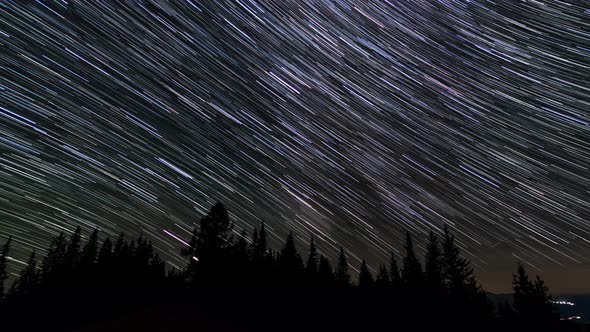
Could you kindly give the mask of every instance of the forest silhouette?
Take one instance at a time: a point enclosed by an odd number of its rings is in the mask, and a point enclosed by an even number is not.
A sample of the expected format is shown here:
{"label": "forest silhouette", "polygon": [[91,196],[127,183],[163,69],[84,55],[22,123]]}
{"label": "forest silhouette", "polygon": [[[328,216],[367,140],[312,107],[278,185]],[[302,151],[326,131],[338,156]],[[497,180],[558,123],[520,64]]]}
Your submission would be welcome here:
{"label": "forest silhouette", "polygon": [[44,258],[31,253],[26,266],[10,286],[6,285],[11,243],[10,237],[3,246],[0,255],[0,327],[13,327],[15,331],[93,331],[106,330],[145,331],[169,331],[180,329],[187,331],[402,331],[410,330],[443,331],[555,331],[565,328],[552,304],[548,288],[539,276],[531,280],[520,262],[513,277],[513,301],[494,306],[476,279],[471,262],[462,255],[453,235],[446,226],[440,239],[431,231],[422,263],[408,231],[405,241],[405,256],[399,261],[392,252],[389,263],[380,265],[374,276],[364,259],[358,269],[358,278],[353,281],[346,251],[341,246],[339,255],[332,260],[320,254],[311,236],[305,259],[298,251],[293,233],[289,233],[279,251],[269,248],[264,222],[249,236],[244,233],[236,237],[227,210],[221,203],[216,203],[200,221],[182,254],[186,259],[184,270],[168,269],[147,237],[131,239],[122,234],[116,239],[105,238],[101,241],[99,231],[95,230],[84,239],[80,227],[67,237],[63,232],[53,239]]}

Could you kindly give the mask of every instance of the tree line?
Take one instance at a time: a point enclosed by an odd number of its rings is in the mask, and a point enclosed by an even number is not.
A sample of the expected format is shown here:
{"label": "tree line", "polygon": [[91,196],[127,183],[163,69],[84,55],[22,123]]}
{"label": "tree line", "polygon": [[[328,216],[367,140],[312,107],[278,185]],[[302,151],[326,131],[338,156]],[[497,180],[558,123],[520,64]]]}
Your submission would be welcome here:
{"label": "tree line", "polygon": [[227,211],[221,203],[216,203],[201,220],[181,254],[186,258],[186,265],[182,271],[166,268],[166,264],[155,251],[150,240],[142,236],[132,240],[122,234],[115,240],[107,238],[99,242],[99,232],[95,229],[83,242],[80,226],[68,238],[63,232],[53,239],[45,256],[39,259],[33,251],[26,265],[10,287],[4,284],[8,281],[7,268],[11,239],[4,244],[0,256],[0,315],[5,315],[4,321],[22,325],[39,323],[25,320],[31,316],[43,317],[43,326],[55,325],[65,330],[97,321],[106,320],[143,306],[146,302],[173,301],[179,313],[193,308],[204,320],[222,322],[245,329],[264,330],[282,326],[278,330],[309,330],[346,331],[387,326],[386,330],[394,330],[406,324],[429,329],[448,327],[457,330],[495,330],[501,328],[509,330],[555,330],[559,321],[547,287],[539,276],[531,280],[521,263],[513,277],[513,301],[496,306],[490,301],[479,283],[469,260],[462,255],[453,235],[446,226],[441,238],[430,232],[422,263],[415,250],[412,237],[408,231],[404,243],[405,255],[400,261],[392,252],[389,263],[378,266],[376,275],[372,273],[364,259],[358,268],[358,278],[353,279],[345,250],[341,247],[333,266],[330,259],[319,253],[312,236],[305,259],[298,251],[293,233],[289,233],[281,249],[276,251],[269,247],[264,222],[250,235],[243,233],[236,237]]}

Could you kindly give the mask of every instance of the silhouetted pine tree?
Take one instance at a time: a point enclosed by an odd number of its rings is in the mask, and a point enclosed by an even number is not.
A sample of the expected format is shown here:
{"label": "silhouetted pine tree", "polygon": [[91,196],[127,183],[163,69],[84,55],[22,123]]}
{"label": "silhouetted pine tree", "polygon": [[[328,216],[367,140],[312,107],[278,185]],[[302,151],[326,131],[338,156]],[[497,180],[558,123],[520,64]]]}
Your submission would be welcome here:
{"label": "silhouetted pine tree", "polygon": [[79,225],[72,234],[69,239],[63,261],[64,269],[65,269],[64,274],[71,275],[72,271],[77,268],[79,262],[80,256],[81,231],[81,229]]}
{"label": "silhouetted pine tree", "polygon": [[548,288],[543,280],[537,275],[533,283],[533,294],[535,298],[535,304],[539,306],[534,309],[538,310],[538,321],[543,323],[549,326],[553,323],[557,321],[560,314],[555,312],[555,309],[552,303],[552,297],[550,293]]}
{"label": "silhouetted pine tree", "polygon": [[89,283],[94,284],[101,287],[107,287],[112,285],[113,281],[113,275],[112,277],[114,267],[113,248],[113,244],[110,238],[107,237],[103,242],[101,246],[97,256],[95,273],[90,277]]}
{"label": "silhouetted pine tree", "polygon": [[532,326],[548,328],[557,320],[553,311],[553,306],[550,301],[551,297],[544,282],[538,275],[534,281],[530,280],[524,266],[519,262],[517,268],[517,273],[513,275],[513,296],[514,308],[518,318],[521,322]]}
{"label": "silhouetted pine tree", "polygon": [[322,287],[331,287],[334,283],[335,279],[333,270],[331,265],[328,259],[322,255],[320,255],[319,263],[318,278],[318,284]]}
{"label": "silhouetted pine tree", "polygon": [[517,273],[513,275],[513,279],[512,283],[513,287],[513,298],[514,308],[520,319],[528,320],[535,316],[531,311],[533,307],[532,302],[534,297],[533,294],[533,285],[529,278],[527,273],[523,265],[519,262],[517,266]]}
{"label": "silhouetted pine tree", "polygon": [[486,294],[477,283],[473,269],[469,260],[461,256],[459,247],[455,244],[455,238],[449,231],[448,227],[445,225],[444,229],[443,254],[443,279],[453,305],[456,306],[456,310],[463,312],[473,321],[486,322],[492,317],[494,309],[493,305],[487,298]]}
{"label": "silhouetted pine tree", "polygon": [[381,290],[390,288],[391,286],[390,274],[387,268],[384,264],[380,264],[378,272],[375,283],[376,288],[381,289]]}
{"label": "silhouetted pine tree", "polygon": [[196,278],[198,267],[197,268],[198,259],[196,256],[196,251],[198,235],[198,229],[194,228],[190,239],[187,247],[183,248],[181,251],[182,256],[186,257],[187,261],[184,273],[189,284],[196,282]]}
{"label": "silhouetted pine tree", "polygon": [[425,269],[424,273],[425,281],[425,285],[429,288],[430,292],[434,292],[433,296],[434,295],[438,296],[442,295],[443,289],[442,264],[442,255],[436,235],[431,231],[429,235],[429,238],[426,250],[425,259]]}
{"label": "silhouetted pine tree", "polygon": [[155,272],[151,270],[151,266],[153,257],[153,247],[151,241],[150,241],[141,235],[140,236],[137,241],[137,246],[136,244],[135,250],[132,254],[131,267],[131,273],[130,277],[137,280],[136,283],[140,285],[152,281],[142,277],[145,275],[149,275],[150,272]]}
{"label": "silhouetted pine tree", "polygon": [[251,242],[249,248],[249,252],[250,258],[253,262],[257,260],[255,257],[259,256],[257,252],[258,240],[258,230],[255,226],[253,232]]}
{"label": "silhouetted pine tree", "polygon": [[232,244],[233,238],[230,233],[234,226],[229,219],[229,215],[225,207],[220,203],[216,203],[204,217],[200,221],[200,227],[197,236],[195,255],[198,259],[197,266],[196,265],[198,277],[202,279],[201,286],[205,286],[209,284],[214,284],[221,285],[227,283],[227,279],[230,277],[229,272],[232,268],[226,263],[228,262],[229,250]]}
{"label": "silhouetted pine tree", "polygon": [[312,278],[314,277],[318,270],[318,262],[319,264],[317,250],[314,243],[314,239],[312,236],[310,240],[309,252],[307,261],[305,269],[306,273],[307,274]]}
{"label": "silhouetted pine tree", "polygon": [[407,290],[411,292],[419,290],[423,280],[423,276],[421,264],[415,254],[413,247],[413,243],[412,238],[409,232],[407,232],[405,245],[406,255],[403,260],[403,265],[402,269],[401,274],[402,281]]}
{"label": "silhouetted pine tree", "polygon": [[361,289],[366,290],[371,289],[374,285],[374,279],[371,273],[365,260],[363,259],[361,263],[359,271],[359,275],[358,288]]}
{"label": "silhouetted pine tree", "polygon": [[264,265],[268,260],[268,253],[269,249],[268,244],[267,235],[264,222],[261,223],[260,231],[256,234],[256,228],[253,236],[253,240],[252,244],[253,248],[252,260],[257,265]]}
{"label": "silhouetted pine tree", "polygon": [[247,281],[244,278],[244,274],[248,272],[248,266],[250,262],[249,254],[248,249],[247,235],[243,230],[235,244],[232,246],[231,255],[233,269],[235,273],[240,273],[242,276],[241,281]]}
{"label": "silhouetted pine tree", "polygon": [[7,269],[7,260],[12,240],[12,236],[11,238],[10,236],[4,244],[0,253],[0,301],[3,298],[5,293],[4,288],[5,288],[4,284],[7,278],[8,278]]}
{"label": "silhouetted pine tree", "polygon": [[94,229],[89,238],[87,242],[83,248],[80,257],[80,265],[83,270],[86,270],[96,262],[98,249],[98,229]]}
{"label": "silhouetted pine tree", "polygon": [[63,273],[64,258],[68,247],[68,243],[63,232],[56,236],[52,241],[49,247],[47,255],[44,258],[41,265],[40,278],[42,284],[49,285],[56,283],[59,278],[61,273]]}
{"label": "silhouetted pine tree", "polygon": [[159,254],[155,253],[157,254],[153,254],[148,267],[148,280],[151,286],[158,287],[164,286],[166,277],[166,268],[165,261],[160,258]]}
{"label": "silhouetted pine tree", "polygon": [[395,258],[395,255],[392,251],[391,253],[389,271],[391,283],[393,289],[398,290],[402,286],[402,282],[400,273],[397,261]]}
{"label": "silhouetted pine tree", "polygon": [[351,284],[351,276],[349,270],[346,254],[345,253],[343,247],[341,247],[335,272],[335,279],[337,287],[341,287],[348,288]]}
{"label": "silhouetted pine tree", "polygon": [[285,244],[281,251],[279,255],[279,259],[278,264],[280,273],[282,278],[286,283],[288,285],[294,285],[298,284],[302,275],[304,269],[303,262],[301,257],[297,252],[294,240],[293,234],[294,233],[290,232],[286,239]]}
{"label": "silhouetted pine tree", "polygon": [[455,238],[449,231],[448,227],[445,226],[444,231],[443,254],[443,273],[446,285],[449,290],[452,294],[465,294],[468,288],[472,288],[476,286],[475,278],[473,270],[470,265],[470,261],[461,256],[459,247],[455,243]]}
{"label": "silhouetted pine tree", "polygon": [[230,222],[228,213],[225,207],[220,203],[216,203],[210,210],[208,214],[201,218],[197,240],[196,253],[200,263],[203,264],[207,264],[210,262],[220,262],[223,256],[223,251],[230,245],[229,234],[234,225]]}
{"label": "silhouetted pine tree", "polygon": [[103,242],[99,251],[97,259],[97,264],[100,266],[99,271],[102,267],[102,269],[106,269],[106,267],[111,265],[112,264],[113,252],[112,254],[113,247],[112,242],[110,238],[106,238]]}
{"label": "silhouetted pine tree", "polygon": [[113,247],[112,254],[114,260],[119,260],[124,254],[128,249],[128,244],[125,238],[125,234],[124,233],[120,233],[116,241],[115,242]]}
{"label": "silhouetted pine tree", "polygon": [[37,264],[35,252],[33,251],[30,255],[27,262],[27,266],[22,270],[18,279],[14,283],[11,288],[10,295],[20,296],[29,294],[37,288],[39,280],[39,274],[37,270]]}

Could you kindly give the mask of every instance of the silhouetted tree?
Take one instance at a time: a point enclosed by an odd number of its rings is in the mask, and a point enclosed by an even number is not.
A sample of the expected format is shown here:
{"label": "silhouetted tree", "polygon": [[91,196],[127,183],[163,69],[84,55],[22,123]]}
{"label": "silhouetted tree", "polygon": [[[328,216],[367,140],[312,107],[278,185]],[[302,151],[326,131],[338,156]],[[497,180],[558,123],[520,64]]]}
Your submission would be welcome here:
{"label": "silhouetted tree", "polygon": [[289,285],[295,285],[300,279],[301,274],[302,276],[304,265],[301,257],[298,253],[295,244],[294,239],[292,231],[287,237],[284,245],[280,253],[278,263],[280,272],[284,281]]}
{"label": "silhouetted tree", "polygon": [[0,253],[0,299],[1,301],[3,297],[5,292],[4,289],[5,288],[4,284],[7,278],[8,278],[7,269],[7,260],[12,240],[12,236],[11,238],[10,236],[4,244]]}
{"label": "silhouetted tree", "polygon": [[197,267],[198,259],[196,256],[196,248],[197,246],[198,232],[196,228],[193,231],[187,247],[183,248],[181,251],[181,255],[187,258],[187,263],[185,269],[186,278],[189,283],[193,283],[196,281]]}
{"label": "silhouetted tree", "polygon": [[56,236],[52,241],[49,247],[47,255],[44,258],[41,265],[40,277],[42,284],[48,285],[56,282],[63,270],[64,259],[68,245],[66,238],[63,232]]}
{"label": "silhouetted tree", "polygon": [[426,286],[433,292],[438,293],[438,295],[442,294],[443,287],[442,268],[442,255],[436,235],[431,231],[429,235],[429,238],[426,250],[425,261],[425,269],[424,273],[425,281]]}
{"label": "silhouetted tree", "polygon": [[467,290],[476,287],[475,275],[469,261],[460,255],[460,250],[455,243],[455,238],[449,231],[448,227],[445,226],[444,231],[443,254],[443,273],[446,285],[449,290],[452,294],[465,294]]}
{"label": "silhouetted tree", "polygon": [[384,264],[380,264],[377,276],[375,283],[375,286],[380,289],[388,289],[391,285],[390,274],[387,268]]}
{"label": "silhouetted tree", "polygon": [[359,278],[358,285],[359,289],[371,289],[374,285],[374,279],[371,273],[365,260],[363,259],[360,266],[359,273]]}
{"label": "silhouetted tree", "polygon": [[448,293],[450,294],[452,303],[457,306],[457,310],[464,312],[475,320],[482,322],[490,320],[494,309],[490,301],[486,297],[485,293],[477,283],[473,269],[469,260],[461,256],[459,247],[456,245],[454,236],[450,232],[445,224],[444,231],[444,238],[442,246],[443,250],[442,260],[443,278]]}
{"label": "silhouetted tree", "polygon": [[110,238],[106,238],[103,242],[99,251],[97,259],[97,264],[104,268],[106,266],[112,264],[113,251],[112,253],[113,247],[112,242]]}
{"label": "silhouetted tree", "polygon": [[267,235],[264,222],[262,222],[260,229],[257,233],[256,228],[255,228],[252,239],[252,252],[251,257],[254,264],[260,267],[266,263],[268,259],[268,253],[269,249],[268,244]]}
{"label": "silhouetted tree", "polygon": [[232,248],[232,258],[237,270],[243,273],[245,272],[246,267],[249,262],[248,244],[247,239],[247,234],[243,231]]}
{"label": "silhouetted tree", "polygon": [[229,233],[234,225],[230,222],[228,213],[225,207],[220,203],[216,203],[211,209],[208,214],[203,217],[200,222],[200,228],[198,233],[196,251],[199,262],[206,264],[209,262],[219,262],[223,256],[224,249],[227,248],[230,243],[229,238]]}
{"label": "silhouetted tree", "polygon": [[320,255],[319,264],[318,277],[319,285],[322,287],[327,287],[332,286],[335,280],[334,273],[331,265],[328,259],[322,255]]}
{"label": "silhouetted tree", "polygon": [[406,232],[406,238],[405,245],[406,255],[403,260],[403,264],[402,271],[401,275],[404,286],[410,291],[414,291],[419,289],[423,279],[422,267],[418,259],[415,254],[413,247],[413,243],[412,238],[409,232]]}
{"label": "silhouetted tree", "polygon": [[348,266],[347,258],[345,253],[343,247],[341,247],[335,272],[335,278],[336,284],[340,287],[349,287],[351,284],[351,277]]}
{"label": "silhouetted tree", "polygon": [[533,294],[533,285],[529,278],[527,273],[523,265],[519,262],[517,266],[517,273],[513,275],[513,279],[512,283],[513,287],[513,298],[514,308],[518,315],[523,319],[530,319],[533,315],[531,311],[533,307],[531,303],[534,297]]}
{"label": "silhouetted tree", "polygon": [[72,234],[69,239],[64,257],[63,264],[65,269],[64,273],[69,276],[74,269],[77,268],[78,262],[79,264],[80,254],[81,229],[79,225]]}
{"label": "silhouetted tree", "polygon": [[155,253],[157,254],[153,254],[148,267],[148,272],[149,280],[152,286],[161,286],[164,284],[166,277],[166,270],[165,261],[160,258],[159,254]]}
{"label": "silhouetted tree", "polygon": [[254,256],[258,256],[257,250],[258,242],[258,230],[255,226],[253,232],[251,242],[249,248],[249,253],[250,257],[253,262],[256,260]]}
{"label": "silhouetted tree", "polygon": [[80,257],[80,265],[84,270],[87,269],[96,262],[97,257],[98,245],[98,229],[94,229],[87,242],[82,250]]}
{"label": "silhouetted tree", "polygon": [[318,255],[317,250],[315,246],[313,237],[311,237],[310,241],[309,252],[307,261],[305,269],[305,271],[309,279],[311,280],[316,277],[315,276],[315,275],[318,271]]}
{"label": "silhouetted tree", "polygon": [[521,322],[532,325],[548,327],[556,320],[553,310],[553,306],[551,302],[551,297],[543,280],[537,275],[535,281],[531,281],[523,265],[519,262],[517,268],[517,273],[513,275],[513,296],[514,308],[518,318]]}
{"label": "silhouetted tree", "polygon": [[397,261],[395,258],[395,255],[392,251],[391,253],[389,270],[391,283],[394,289],[398,289],[402,286],[402,282],[400,273]]}
{"label": "silhouetted tree", "polygon": [[21,272],[19,278],[15,282],[11,288],[10,295],[22,296],[28,294],[32,292],[37,288],[39,279],[39,275],[37,269],[37,265],[35,252],[33,251],[30,255],[28,260],[27,265]]}

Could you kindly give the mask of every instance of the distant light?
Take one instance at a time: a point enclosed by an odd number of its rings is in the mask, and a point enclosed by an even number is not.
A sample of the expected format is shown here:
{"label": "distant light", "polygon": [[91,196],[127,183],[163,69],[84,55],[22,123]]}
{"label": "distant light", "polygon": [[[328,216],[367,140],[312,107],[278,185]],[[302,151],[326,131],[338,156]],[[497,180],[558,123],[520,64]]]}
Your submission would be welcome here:
{"label": "distant light", "polygon": [[197,262],[200,260],[195,256],[193,256],[192,259]]}
{"label": "distant light", "polygon": [[572,302],[566,301],[550,301],[551,303],[555,304],[564,305],[568,305],[572,306],[576,305]]}

